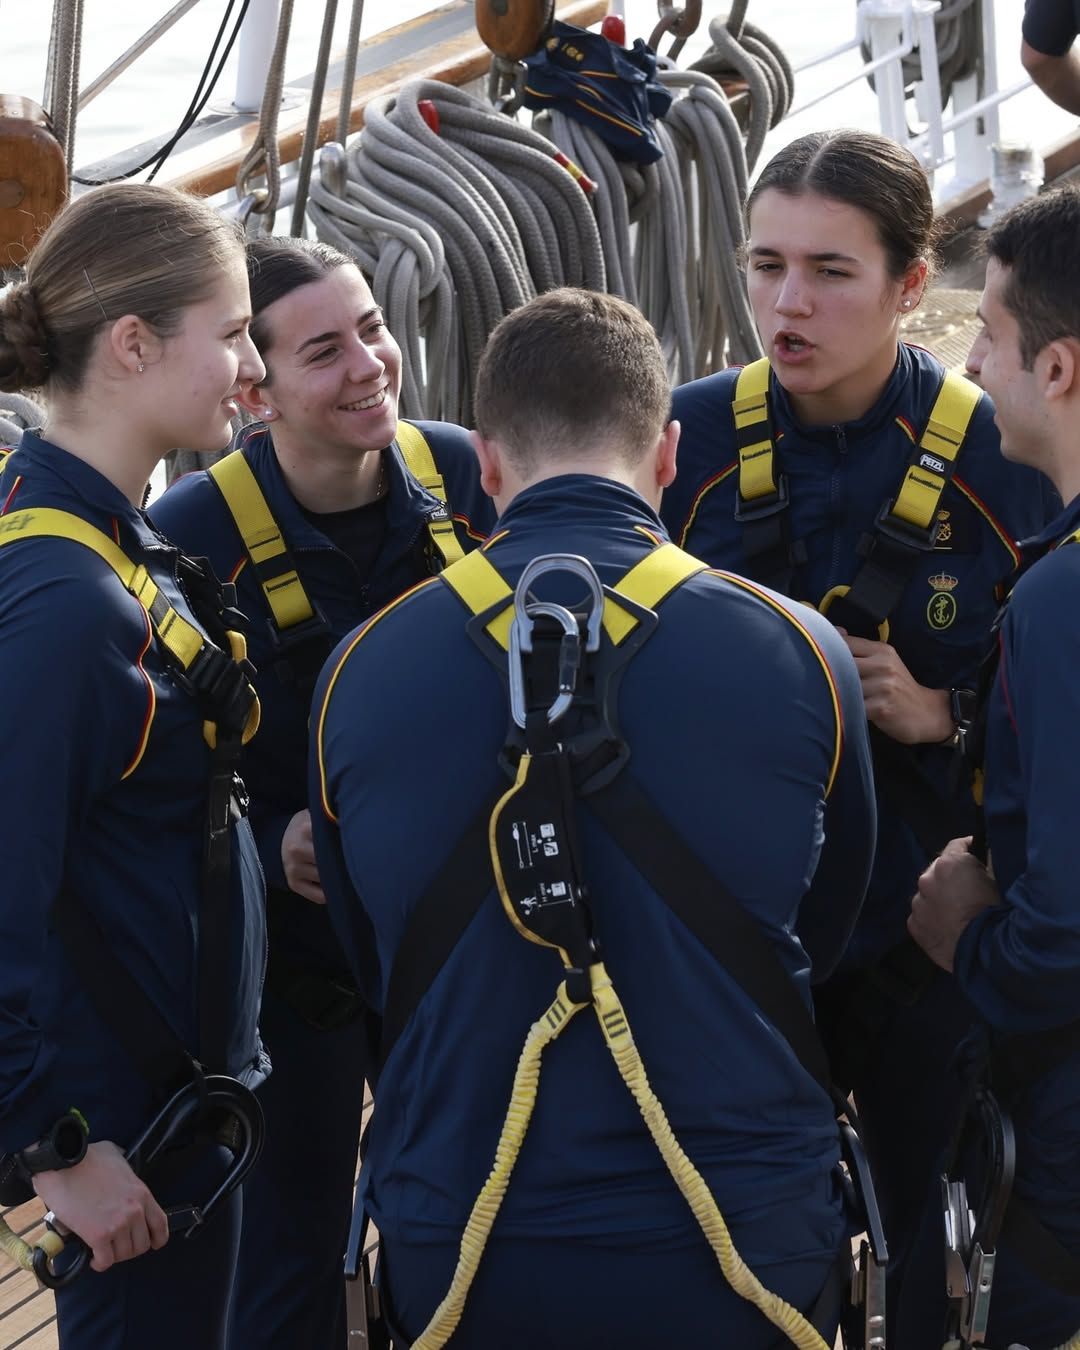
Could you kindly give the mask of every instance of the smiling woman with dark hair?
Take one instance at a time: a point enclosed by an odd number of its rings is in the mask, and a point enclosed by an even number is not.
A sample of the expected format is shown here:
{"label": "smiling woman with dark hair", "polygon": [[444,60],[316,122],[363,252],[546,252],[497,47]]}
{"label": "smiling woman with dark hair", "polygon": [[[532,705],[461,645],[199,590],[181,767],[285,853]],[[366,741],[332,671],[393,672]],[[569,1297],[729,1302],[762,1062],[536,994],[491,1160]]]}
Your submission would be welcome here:
{"label": "smiling woman with dark hair", "polygon": [[[995,584],[1016,562],[1013,540],[1039,529],[1045,514],[1039,477],[1002,461],[990,400],[924,350],[902,341],[901,321],[922,303],[932,266],[933,208],[925,173],[910,152],[878,134],[844,130],[810,134],[785,147],[763,170],[748,201],[747,289],[766,354],[760,363],[706,377],[675,391],[673,413],[683,425],[677,481],[664,497],[662,514],[674,540],[712,565],[738,572],[823,610],[843,633],[859,670],[874,747],[879,809],[879,846],[863,912],[839,970],[818,994],[818,1014],[842,1085],[856,1091],[885,1214],[890,1247],[892,1346],[922,1350],[931,1342],[904,1321],[936,1305],[945,1277],[937,1268],[916,1288],[904,1265],[912,1232],[945,1143],[948,1064],[971,1015],[946,978],[912,950],[904,925],[919,872],[952,835],[970,831],[974,805],[957,769],[954,740],[966,720],[978,665],[997,606]],[[813,955],[814,933],[801,934]]]}
{"label": "smiling woman with dark hair", "polygon": [[[261,1027],[275,1064],[274,1086],[261,1094],[268,1121],[268,1146],[245,1192],[245,1228],[233,1300],[232,1345],[241,1350],[278,1345],[293,1350],[328,1350],[345,1345],[343,1263],[368,1055],[364,1010],[329,922],[311,844],[305,766],[310,696],[320,665],[342,636],[394,598],[482,539],[492,518],[466,432],[446,423],[400,421],[401,355],[364,277],[351,259],[329,245],[291,238],[267,238],[248,244],[254,338],[268,371],[243,404],[259,420],[240,435],[237,449],[210,472],[187,475],[154,504],[153,516],[162,529],[236,581],[263,710],[263,727],[244,764],[255,834],[268,884],[269,964]],[[284,1232],[302,1233],[303,1240],[282,1244]]]}

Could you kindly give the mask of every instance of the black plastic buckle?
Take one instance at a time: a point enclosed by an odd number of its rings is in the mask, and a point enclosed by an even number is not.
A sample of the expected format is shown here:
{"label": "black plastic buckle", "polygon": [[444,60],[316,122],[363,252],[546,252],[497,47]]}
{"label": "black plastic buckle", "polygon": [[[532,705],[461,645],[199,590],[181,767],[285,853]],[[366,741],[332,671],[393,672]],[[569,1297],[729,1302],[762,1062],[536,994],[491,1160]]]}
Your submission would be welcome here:
{"label": "black plastic buckle", "polygon": [[929,531],[924,531],[898,519],[892,515],[895,499],[888,499],[880,509],[874,523],[874,530],[891,541],[907,549],[923,553],[934,549],[941,523],[935,519]]}
{"label": "black plastic buckle", "polygon": [[312,617],[284,630],[279,629],[272,619],[267,619],[271,640],[275,673],[288,685],[295,686],[315,677],[328,657],[334,644],[334,635],[320,608],[314,604]]}
{"label": "black plastic buckle", "polygon": [[788,508],[790,501],[787,476],[781,472],[777,477],[777,487],[775,492],[750,500],[743,497],[741,493],[737,494],[734,519],[741,523],[751,522],[768,518],[778,514]]}
{"label": "black plastic buckle", "polygon": [[196,697],[209,719],[219,723],[223,730],[242,733],[256,695],[251,683],[255,675],[255,669],[248,660],[238,661],[208,641],[204,643],[199,653],[186,672],[181,672],[181,684]]}

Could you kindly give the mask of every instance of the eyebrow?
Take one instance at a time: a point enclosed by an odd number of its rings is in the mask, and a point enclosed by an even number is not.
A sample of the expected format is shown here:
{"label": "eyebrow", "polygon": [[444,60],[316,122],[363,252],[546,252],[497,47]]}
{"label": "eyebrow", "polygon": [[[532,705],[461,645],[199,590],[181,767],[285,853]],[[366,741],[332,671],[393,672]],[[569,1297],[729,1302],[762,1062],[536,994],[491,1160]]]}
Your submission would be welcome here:
{"label": "eyebrow", "polygon": [[[859,262],[858,258],[837,252],[821,252],[806,255],[809,261],[818,262],[827,262],[840,261],[854,264]],[[750,249],[751,256],[781,256],[780,250],[765,246],[756,246]]]}
{"label": "eyebrow", "polygon": [[[296,349],[294,355],[299,355],[307,348],[339,337],[339,333],[336,329],[316,335],[307,339]],[[380,306],[373,306],[358,317],[355,325],[360,328],[376,316],[382,313]]]}

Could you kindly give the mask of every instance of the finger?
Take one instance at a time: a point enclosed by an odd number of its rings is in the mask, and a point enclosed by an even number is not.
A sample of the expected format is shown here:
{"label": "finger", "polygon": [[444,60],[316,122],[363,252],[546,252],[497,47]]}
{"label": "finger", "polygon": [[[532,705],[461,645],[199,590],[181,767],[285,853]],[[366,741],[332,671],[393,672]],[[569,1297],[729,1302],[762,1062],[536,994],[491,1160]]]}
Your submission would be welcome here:
{"label": "finger", "polygon": [[857,657],[864,657],[873,655],[880,651],[882,644],[874,640],[845,634],[844,639],[853,655]]}
{"label": "finger", "polygon": [[134,1218],[126,1227],[114,1233],[112,1239],[112,1246],[114,1259],[117,1263],[131,1259],[138,1254],[133,1231],[136,1222]]}
{"label": "finger", "polygon": [[110,1268],[115,1261],[112,1242],[108,1239],[102,1239],[92,1245],[91,1269],[100,1273]]}
{"label": "finger", "polygon": [[293,888],[296,893],[315,904],[325,905],[326,899],[324,892],[317,882],[308,882],[300,881]]}
{"label": "finger", "polygon": [[161,1248],[169,1241],[169,1229],[167,1215],[151,1194],[147,1191],[147,1202],[144,1206],[145,1219],[148,1231],[150,1246],[156,1250]]}
{"label": "finger", "polygon": [[969,835],[950,840],[943,850],[943,856],[963,856],[970,855],[973,837]]}

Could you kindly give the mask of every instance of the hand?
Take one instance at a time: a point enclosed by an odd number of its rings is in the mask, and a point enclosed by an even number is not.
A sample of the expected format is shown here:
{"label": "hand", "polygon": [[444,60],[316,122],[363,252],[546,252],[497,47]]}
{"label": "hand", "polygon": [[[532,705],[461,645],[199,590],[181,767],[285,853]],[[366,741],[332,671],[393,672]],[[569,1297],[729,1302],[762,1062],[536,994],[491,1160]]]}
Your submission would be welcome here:
{"label": "hand", "polygon": [[952,840],[920,877],[907,926],[909,933],[929,957],[944,970],[952,972],[958,940],[972,919],[987,908],[1000,902],[1000,895],[988,870],[970,851],[971,837]]}
{"label": "hand", "polygon": [[290,889],[315,904],[325,905],[327,899],[322,889],[314,853],[310,812],[304,809],[293,817],[286,828],[282,840],[281,855],[286,881]]}
{"label": "hand", "polygon": [[119,1148],[110,1141],[90,1143],[83,1161],[72,1168],[38,1173],[34,1178],[34,1189],[53,1213],[61,1230],[70,1230],[83,1240],[92,1251],[91,1269],[101,1272],[120,1261],[128,1260],[164,1246],[169,1238],[168,1219],[150,1191],[131,1169]]}
{"label": "hand", "polygon": [[851,636],[843,628],[838,628],[854,658],[861,684],[868,719],[894,740],[906,744],[939,743],[947,739],[955,730],[947,691],[927,688],[916,682],[893,647],[885,642]]}

